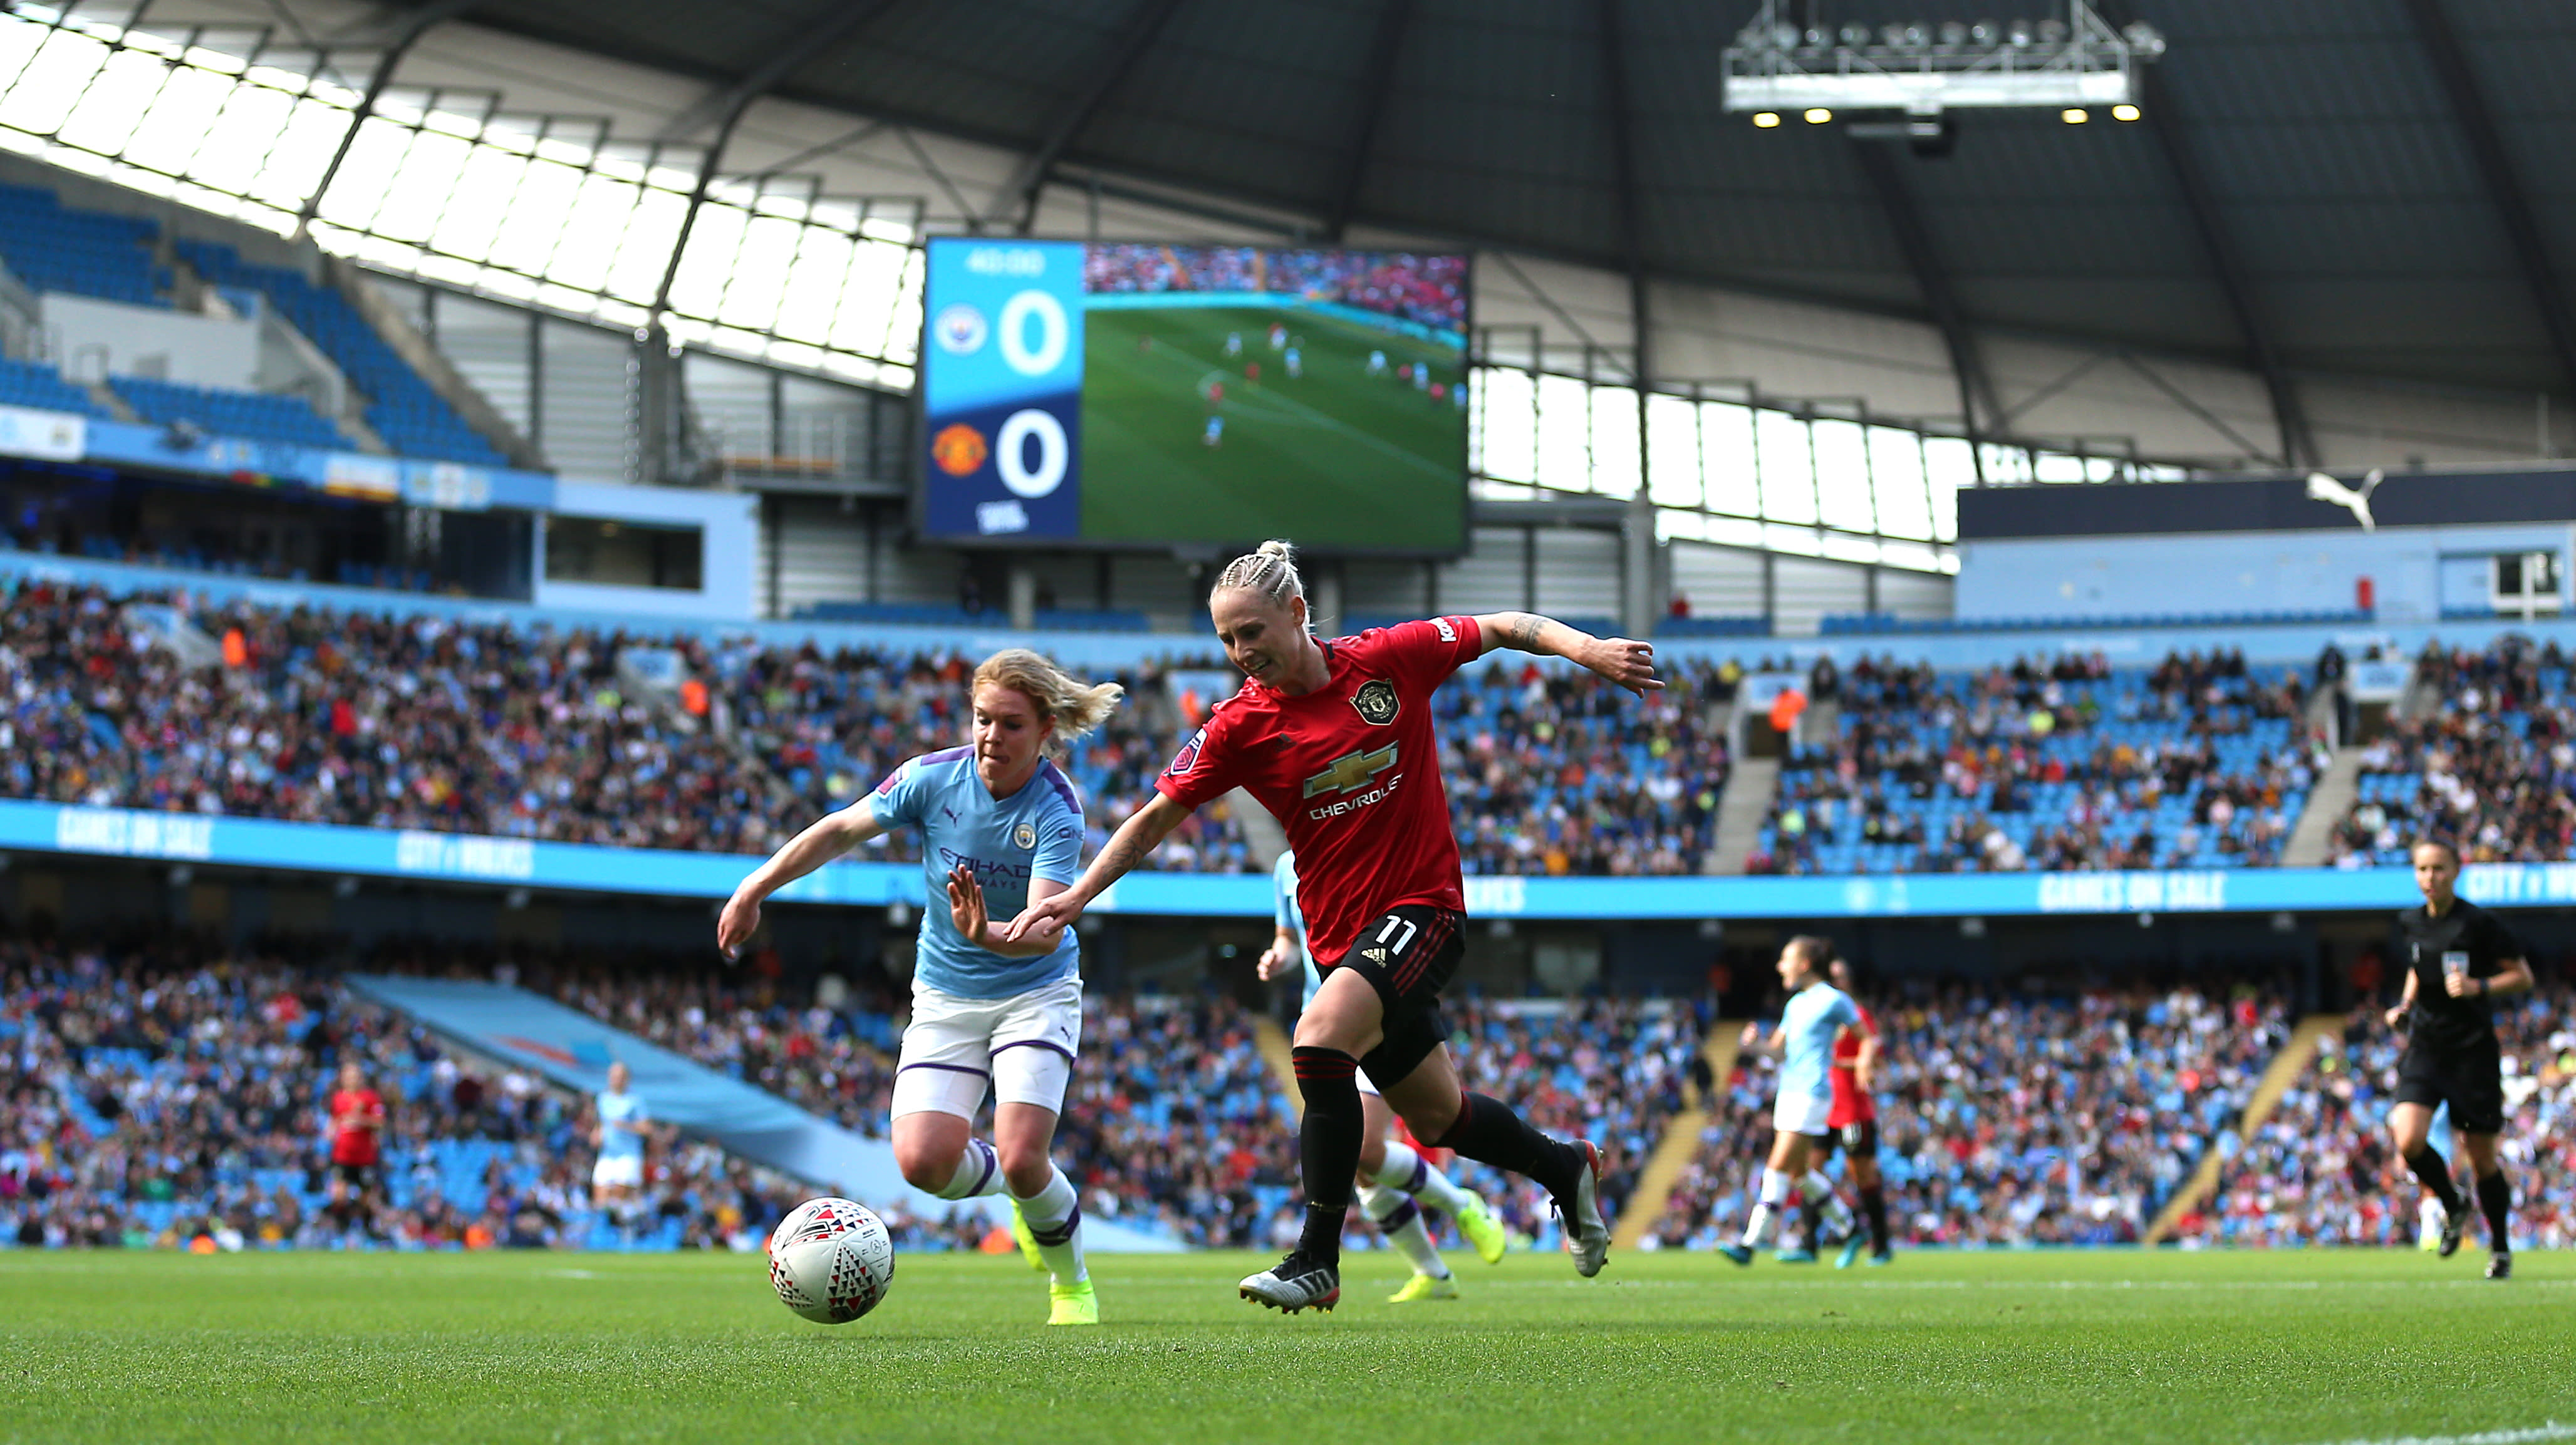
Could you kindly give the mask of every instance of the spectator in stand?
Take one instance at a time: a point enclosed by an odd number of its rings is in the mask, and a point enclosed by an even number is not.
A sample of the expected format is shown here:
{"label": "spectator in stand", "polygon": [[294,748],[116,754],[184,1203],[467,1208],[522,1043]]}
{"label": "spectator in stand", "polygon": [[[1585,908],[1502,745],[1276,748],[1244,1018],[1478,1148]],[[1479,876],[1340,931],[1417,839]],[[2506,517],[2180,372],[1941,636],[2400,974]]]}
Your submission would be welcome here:
{"label": "spectator in stand", "polygon": [[2338,867],[2405,866],[2412,839],[2427,836],[2455,838],[2468,863],[2561,861],[2570,857],[2576,830],[2576,714],[2568,689],[2568,662],[2554,639],[2541,647],[2510,635],[2482,653],[2432,648],[2418,662],[2418,678],[2438,688],[2442,705],[2430,716],[2398,722],[2363,749],[2356,802],[2334,829],[2329,857]]}

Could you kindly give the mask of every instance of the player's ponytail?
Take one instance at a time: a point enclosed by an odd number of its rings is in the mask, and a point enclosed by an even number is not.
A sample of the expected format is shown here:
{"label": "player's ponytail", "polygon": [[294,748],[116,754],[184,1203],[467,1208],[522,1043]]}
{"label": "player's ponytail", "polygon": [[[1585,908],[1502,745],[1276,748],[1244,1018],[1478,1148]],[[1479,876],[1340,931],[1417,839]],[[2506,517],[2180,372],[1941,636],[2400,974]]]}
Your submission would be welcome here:
{"label": "player's ponytail", "polygon": [[1090,684],[1068,674],[1043,655],[1025,648],[1008,648],[994,654],[976,668],[972,685],[977,688],[990,684],[1018,691],[1028,698],[1050,725],[1050,744],[1063,744],[1086,734],[1104,722],[1123,696],[1124,688],[1115,682]]}

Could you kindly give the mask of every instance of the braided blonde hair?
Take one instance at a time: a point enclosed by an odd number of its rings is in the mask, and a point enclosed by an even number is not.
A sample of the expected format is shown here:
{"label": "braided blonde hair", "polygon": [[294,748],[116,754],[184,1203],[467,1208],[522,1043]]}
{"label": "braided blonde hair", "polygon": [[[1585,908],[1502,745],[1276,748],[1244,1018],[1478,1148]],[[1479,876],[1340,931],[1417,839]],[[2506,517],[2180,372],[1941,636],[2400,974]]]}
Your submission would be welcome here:
{"label": "braided blonde hair", "polygon": [[971,687],[978,689],[988,684],[1016,690],[1026,696],[1050,724],[1050,746],[1058,746],[1084,735],[1104,722],[1123,696],[1124,688],[1116,682],[1090,684],[1068,674],[1043,655],[1026,648],[1008,648],[994,654],[976,668]]}
{"label": "braided blonde hair", "polygon": [[1211,592],[1235,589],[1251,591],[1275,606],[1285,609],[1291,599],[1304,600],[1306,595],[1301,576],[1295,564],[1293,543],[1280,539],[1263,541],[1255,551],[1237,557],[1222,570]]}

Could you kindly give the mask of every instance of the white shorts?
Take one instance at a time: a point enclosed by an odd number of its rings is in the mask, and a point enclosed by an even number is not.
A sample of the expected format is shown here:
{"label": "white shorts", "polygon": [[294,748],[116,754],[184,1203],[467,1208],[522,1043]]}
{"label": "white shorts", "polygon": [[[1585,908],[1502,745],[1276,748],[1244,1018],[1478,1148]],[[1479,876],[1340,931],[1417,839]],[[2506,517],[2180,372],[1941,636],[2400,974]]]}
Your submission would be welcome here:
{"label": "white shorts", "polygon": [[603,1155],[596,1160],[592,1177],[593,1188],[623,1187],[640,1188],[643,1183],[643,1162],[640,1156],[615,1157]]}
{"label": "white shorts", "polygon": [[1831,1095],[1781,1095],[1776,1102],[1773,1116],[1774,1128],[1780,1132],[1823,1137],[1832,1133],[1828,1121],[1831,1109]]}
{"label": "white shorts", "polygon": [[942,1112],[973,1120],[989,1086],[996,1102],[1030,1104],[1060,1113],[1081,1036],[1081,979],[1073,976],[1010,998],[987,1000],[961,998],[915,983],[911,1018],[903,1036],[891,1107],[893,1117],[919,1112]]}

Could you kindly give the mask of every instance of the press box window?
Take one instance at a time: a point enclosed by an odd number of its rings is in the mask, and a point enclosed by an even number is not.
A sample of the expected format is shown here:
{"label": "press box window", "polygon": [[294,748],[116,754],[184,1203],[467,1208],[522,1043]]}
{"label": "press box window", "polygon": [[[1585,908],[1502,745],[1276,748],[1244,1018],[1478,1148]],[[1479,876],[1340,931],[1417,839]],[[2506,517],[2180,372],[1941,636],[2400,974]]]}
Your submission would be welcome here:
{"label": "press box window", "polygon": [[2561,609],[2561,583],[2557,553],[2537,551],[2528,553],[2495,555],[2491,560],[2492,602],[2498,611],[2509,613],[2556,611]]}
{"label": "press box window", "polygon": [[700,527],[653,525],[606,519],[556,515],[547,517],[545,574],[549,581],[668,588],[693,591],[701,589],[703,537]]}

